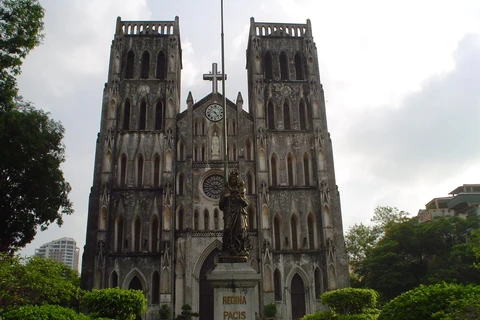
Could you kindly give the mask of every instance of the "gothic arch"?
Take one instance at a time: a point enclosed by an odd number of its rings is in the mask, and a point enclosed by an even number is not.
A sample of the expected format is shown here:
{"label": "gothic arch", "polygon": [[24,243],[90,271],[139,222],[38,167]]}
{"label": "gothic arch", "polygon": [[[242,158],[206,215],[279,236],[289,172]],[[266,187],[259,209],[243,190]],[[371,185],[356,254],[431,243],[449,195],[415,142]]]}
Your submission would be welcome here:
{"label": "gothic arch", "polygon": [[138,130],[144,130],[146,129],[147,113],[147,105],[145,99],[142,99],[140,103],[139,113],[139,117]]}
{"label": "gothic arch", "polygon": [[266,111],[267,117],[267,125],[268,129],[274,130],[276,127],[276,119],[275,108],[273,103],[270,99],[267,104],[267,113]]}
{"label": "gothic arch", "polygon": [[128,171],[127,168],[128,164],[128,160],[126,155],[124,152],[120,157],[119,176],[118,174],[119,179],[118,184],[120,186],[126,186],[127,184],[127,175]]}
{"label": "gothic arch", "polygon": [[132,242],[132,247],[134,252],[141,252],[142,250],[142,222],[141,218],[137,214],[132,220],[131,226]]}
{"label": "gothic arch", "polygon": [[176,211],[176,230],[181,230],[179,231],[185,230],[186,226],[185,225],[186,221],[185,220],[185,211],[182,205],[179,205]]}
{"label": "gothic arch", "polygon": [[149,237],[150,241],[150,251],[153,252],[157,252],[159,251],[160,231],[160,221],[159,217],[155,214],[151,216],[150,223]]}
{"label": "gothic arch", "polygon": [[245,141],[245,160],[248,161],[252,161],[253,159],[253,145],[252,141],[249,136]]}
{"label": "gothic arch", "polygon": [[160,180],[161,176],[160,171],[161,164],[160,163],[160,157],[158,153],[155,153],[152,163],[153,167],[152,173],[153,175],[153,180],[152,178],[153,183],[153,187],[158,188],[160,185]]}
{"label": "gothic arch", "polygon": [[308,247],[311,251],[312,250],[316,249],[317,245],[317,235],[316,220],[314,215],[310,212],[307,216],[306,218],[307,226]]}
{"label": "gothic arch", "polygon": [[155,105],[155,122],[154,126],[155,130],[163,130],[164,127],[165,111],[163,104],[161,100],[158,100]]}
{"label": "gothic arch", "polygon": [[303,58],[300,52],[297,52],[295,55],[295,64],[296,80],[304,80],[304,73]]}
{"label": "gothic arch", "polygon": [[142,187],[144,183],[144,158],[142,154],[140,153],[137,157],[137,159],[136,164],[137,162],[136,171],[136,183],[137,187]]}
{"label": "gothic arch", "polygon": [[315,300],[319,300],[320,299],[320,295],[322,294],[324,290],[323,283],[323,274],[321,268],[320,269],[317,265],[314,269],[314,280]]}
{"label": "gothic arch", "polygon": [[184,140],[180,138],[177,144],[177,157],[178,161],[185,161],[185,145],[183,141]]}
{"label": "gothic arch", "polygon": [[267,164],[266,157],[264,149],[260,149],[259,154],[259,163],[260,171],[266,171],[266,166],[267,168],[266,162]]}
{"label": "gothic arch", "polygon": [[309,127],[308,122],[309,124],[309,112],[306,104],[305,103],[304,99],[302,98],[299,103],[299,117],[300,129],[303,130],[307,130]]}
{"label": "gothic arch", "polygon": [[248,228],[252,230],[257,229],[256,220],[256,214],[254,206],[249,206],[247,211],[248,213]]}
{"label": "gothic arch", "polygon": [[129,99],[126,99],[123,106],[123,122],[122,129],[125,130],[129,130],[130,128],[130,123],[131,107],[131,103]]}
{"label": "gothic arch", "polygon": [[215,249],[222,250],[222,243],[217,239],[213,241],[206,247],[198,258],[193,269],[193,275],[197,280],[200,274],[200,270],[207,257],[209,256],[211,252],[215,250]]}
{"label": "gothic arch", "polygon": [[272,80],[273,78],[273,62],[272,55],[268,50],[265,54],[264,59],[264,71],[265,79],[268,80]]}
{"label": "gothic arch", "polygon": [[297,184],[296,181],[296,159],[294,155],[290,152],[287,155],[286,159],[287,177],[287,182],[288,186],[293,186]]}
{"label": "gothic arch", "polygon": [[255,186],[255,178],[254,173],[250,170],[248,170],[247,175],[246,188],[247,194],[252,195],[256,193]]}
{"label": "gothic arch", "polygon": [[115,246],[114,248],[115,252],[122,252],[123,250],[124,241],[125,237],[125,224],[124,220],[122,216],[120,216],[116,218],[115,223]]}
{"label": "gothic arch", "polygon": [[150,60],[150,54],[147,49],[142,53],[141,62],[141,73],[140,78],[144,79],[148,79],[149,78]]}
{"label": "gothic arch", "polygon": [[109,282],[109,287],[112,288],[118,287],[118,274],[115,269],[110,273]]}
{"label": "gothic arch", "polygon": [[273,227],[273,231],[274,249],[277,250],[281,250],[282,248],[282,220],[280,216],[281,215],[275,214],[273,218],[273,224],[272,222]]}
{"label": "gothic arch", "polygon": [[286,52],[282,51],[280,54],[279,58],[280,66],[280,79],[283,80],[289,80],[288,56],[287,56]]}
{"label": "gothic arch", "polygon": [[160,302],[160,276],[158,271],[156,269],[152,274],[152,283],[151,288],[152,286],[151,303],[154,304],[159,304]]}
{"label": "gothic arch", "polygon": [[199,227],[199,214],[198,209],[196,209],[194,210],[193,219],[193,225],[192,229],[196,231],[198,231]]}
{"label": "gothic arch", "polygon": [[285,99],[284,103],[283,104],[283,117],[284,129],[286,130],[288,130],[292,129],[292,114],[291,105],[288,99]]}
{"label": "gothic arch", "polygon": [[292,280],[295,274],[298,274],[301,278],[307,290],[306,297],[306,301],[310,301],[307,297],[309,294],[311,290],[308,290],[307,285],[311,285],[311,280],[309,277],[307,272],[302,268],[297,265],[286,275],[285,281],[288,285],[289,289]]}
{"label": "gothic arch", "polygon": [[210,215],[208,209],[204,209],[203,214],[203,230],[210,230]]}
{"label": "gothic arch", "polygon": [[283,299],[283,293],[282,278],[280,270],[277,268],[276,268],[273,274],[273,281],[274,297],[275,301],[282,301]]}
{"label": "gothic arch", "polygon": [[277,153],[272,153],[270,160],[270,169],[271,185],[273,186],[277,186],[279,183],[279,170],[280,172],[279,164],[279,160],[277,155],[275,154]]}
{"label": "gothic arch", "polygon": [[183,196],[185,191],[185,180],[183,172],[182,171],[177,174],[176,185],[176,195]]}
{"label": "gothic arch", "polygon": [[302,235],[300,228],[300,220],[297,214],[293,213],[291,216],[290,221],[290,232],[292,247],[291,245],[292,250],[298,250],[300,246],[299,245],[299,240],[301,233]]}
{"label": "gothic arch", "polygon": [[159,51],[157,55],[156,75],[156,78],[162,80],[166,79],[167,71],[167,61],[165,53],[163,51]]}
{"label": "gothic arch", "polygon": [[310,186],[312,183],[312,168],[311,159],[310,155],[306,152],[305,151],[303,158],[303,167],[304,185],[306,186]]}
{"label": "gothic arch", "polygon": [[125,79],[132,79],[134,76],[134,65],[135,55],[133,51],[131,49],[127,54],[126,60],[125,75]]}
{"label": "gothic arch", "polygon": [[148,288],[148,283],[145,276],[143,274],[139,269],[135,267],[126,275],[122,284],[122,288],[127,289],[129,288],[130,283],[133,279],[135,276],[139,279],[141,284],[142,284],[143,291],[144,293],[149,291]]}

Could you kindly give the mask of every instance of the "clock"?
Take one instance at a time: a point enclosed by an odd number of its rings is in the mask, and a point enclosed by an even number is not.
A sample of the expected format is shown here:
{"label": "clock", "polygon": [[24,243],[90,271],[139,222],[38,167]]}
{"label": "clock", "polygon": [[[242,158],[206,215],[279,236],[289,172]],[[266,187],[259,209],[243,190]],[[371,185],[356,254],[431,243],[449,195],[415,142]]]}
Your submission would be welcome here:
{"label": "clock", "polygon": [[205,111],[205,114],[208,120],[215,122],[219,121],[223,119],[223,108],[220,104],[214,103],[208,106]]}

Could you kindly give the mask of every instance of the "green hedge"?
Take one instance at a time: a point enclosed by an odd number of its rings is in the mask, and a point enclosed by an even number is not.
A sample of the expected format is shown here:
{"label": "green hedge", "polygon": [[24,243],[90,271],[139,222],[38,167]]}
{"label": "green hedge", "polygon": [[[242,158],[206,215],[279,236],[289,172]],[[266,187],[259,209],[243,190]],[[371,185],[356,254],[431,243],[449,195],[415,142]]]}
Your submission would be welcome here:
{"label": "green hedge", "polygon": [[378,295],[376,291],[371,289],[351,288],[346,288],[342,289],[339,289],[323,293],[321,297],[322,304],[328,305],[330,309],[339,314],[345,315],[354,314],[362,314],[364,310],[375,308],[377,303]]}
{"label": "green hedge", "polygon": [[41,306],[29,305],[27,306],[21,306],[16,309],[10,311],[2,314],[1,319],[6,320],[71,320],[89,320],[90,318],[82,314],[77,314],[74,310],[67,308],[55,305],[43,305]]}
{"label": "green hedge", "polygon": [[108,289],[91,290],[93,291],[86,292],[81,300],[81,306],[88,310],[89,315],[96,317],[102,317],[121,320],[132,320],[142,315],[146,310],[146,299],[141,290],[128,290],[117,288],[106,288]]}

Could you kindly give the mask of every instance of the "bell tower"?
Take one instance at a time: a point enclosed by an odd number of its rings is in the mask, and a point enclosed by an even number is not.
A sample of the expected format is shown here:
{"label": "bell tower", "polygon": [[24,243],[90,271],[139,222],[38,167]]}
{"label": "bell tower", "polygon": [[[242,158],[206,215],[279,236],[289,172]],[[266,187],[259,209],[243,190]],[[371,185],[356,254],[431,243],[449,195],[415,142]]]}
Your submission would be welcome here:
{"label": "bell tower", "polygon": [[[253,116],[256,135],[255,147],[257,174],[257,185],[260,192],[258,207],[261,214],[260,224],[265,252],[271,247],[271,255],[264,254],[263,265],[264,279],[262,291],[264,302],[286,301],[286,309],[292,312],[292,318],[297,318],[295,312],[302,314],[303,299],[318,302],[318,297],[323,291],[349,286],[347,257],[345,252],[339,194],[336,187],[331,138],[328,131],[323,88],[320,80],[316,45],[313,40],[310,19],[304,24],[260,23],[251,18],[247,55],[247,69],[249,100],[249,112]],[[307,270],[308,274],[296,273],[298,267]],[[309,293],[302,296],[302,290]]]}

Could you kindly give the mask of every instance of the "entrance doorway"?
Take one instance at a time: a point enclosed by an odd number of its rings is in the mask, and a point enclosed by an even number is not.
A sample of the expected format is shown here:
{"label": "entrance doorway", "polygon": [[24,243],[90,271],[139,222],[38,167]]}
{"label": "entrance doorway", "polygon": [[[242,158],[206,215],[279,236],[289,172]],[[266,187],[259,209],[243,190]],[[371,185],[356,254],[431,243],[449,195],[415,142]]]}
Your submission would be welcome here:
{"label": "entrance doorway", "polygon": [[305,290],[303,282],[301,277],[296,273],[292,279],[291,286],[291,298],[292,320],[296,320],[301,318],[306,314],[305,305]]}
{"label": "entrance doorway", "polygon": [[214,249],[205,260],[202,266],[200,271],[199,282],[199,320],[209,320],[214,319],[214,295],[213,288],[207,279],[207,275],[214,269],[215,265],[215,259],[220,251],[219,249]]}

